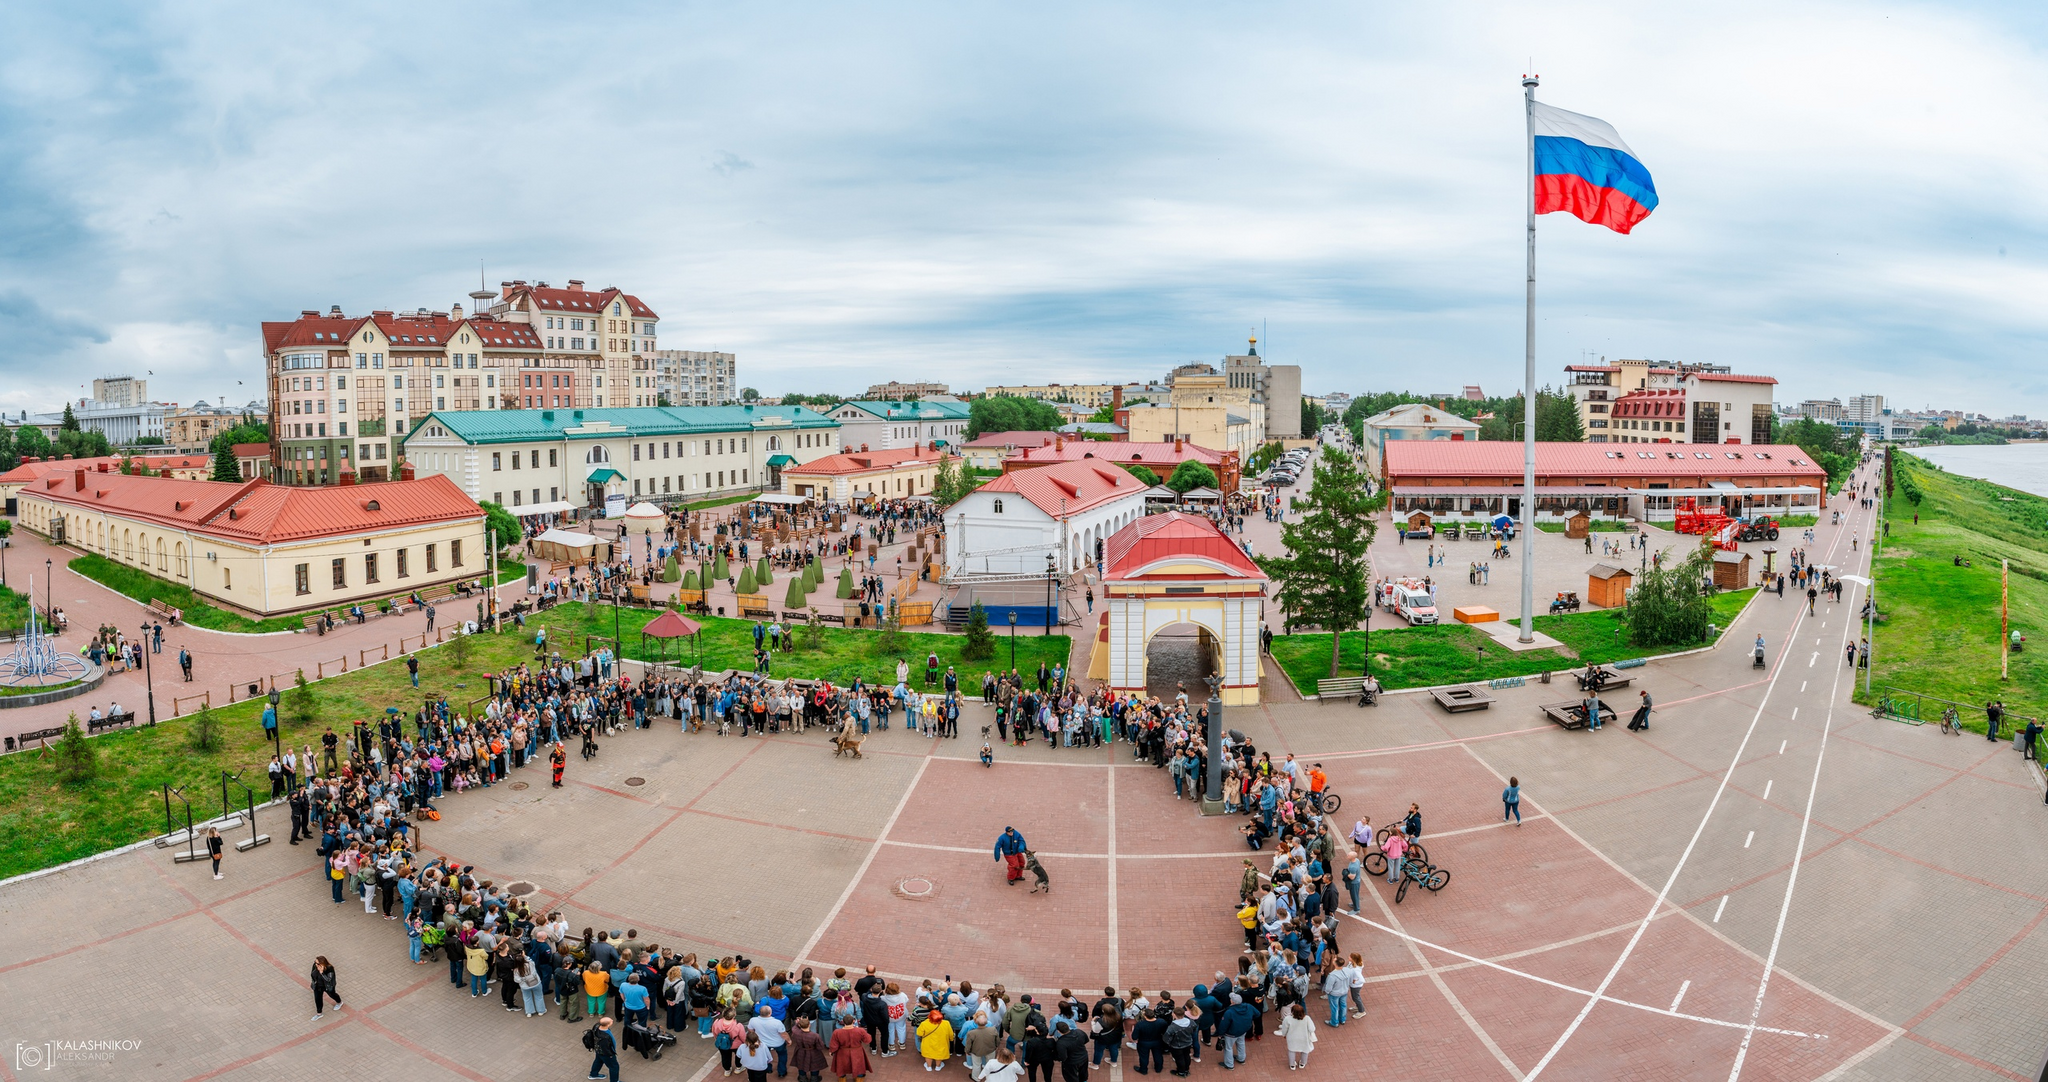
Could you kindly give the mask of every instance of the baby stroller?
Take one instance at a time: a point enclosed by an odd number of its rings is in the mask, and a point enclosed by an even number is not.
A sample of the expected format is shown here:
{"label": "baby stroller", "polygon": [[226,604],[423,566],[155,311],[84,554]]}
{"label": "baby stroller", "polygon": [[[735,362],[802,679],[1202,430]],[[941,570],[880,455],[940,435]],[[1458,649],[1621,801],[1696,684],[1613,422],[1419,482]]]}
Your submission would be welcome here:
{"label": "baby stroller", "polygon": [[643,1059],[659,1060],[667,1049],[676,1043],[676,1037],[656,1026],[630,1021],[625,1027],[623,1044],[627,1050],[638,1051]]}

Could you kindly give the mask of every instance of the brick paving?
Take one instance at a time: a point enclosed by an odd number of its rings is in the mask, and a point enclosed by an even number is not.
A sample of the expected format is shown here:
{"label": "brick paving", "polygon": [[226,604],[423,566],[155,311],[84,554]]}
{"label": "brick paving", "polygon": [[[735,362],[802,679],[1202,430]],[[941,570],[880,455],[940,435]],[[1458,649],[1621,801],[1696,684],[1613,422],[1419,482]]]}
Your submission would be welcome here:
{"label": "brick paving", "polygon": [[[2039,777],[2005,747],[1868,718],[1824,668],[1776,644],[1841,633],[1768,597],[1745,614],[1733,642],[1764,630],[1777,660],[1765,675],[1732,651],[1661,662],[1638,674],[1661,702],[1651,731],[1564,732],[1542,721],[1535,704],[1570,695],[1569,686],[1511,688],[1489,712],[1444,716],[1421,695],[1389,695],[1377,709],[1285,701],[1228,715],[1259,747],[1323,763],[1346,800],[1342,822],[1368,812],[1379,823],[1421,802],[1431,856],[1454,874],[1442,893],[1413,892],[1399,905],[1378,881],[1339,942],[1367,959],[1367,1024],[1325,1034],[1310,1070],[1341,1077],[1528,1078],[1726,1079],[1756,1012],[1742,1075],[1753,1079],[2020,1079],[2048,1045],[2048,843],[2017,821],[2042,812]],[[654,729],[610,738],[596,761],[572,760],[565,789],[499,787],[448,799],[424,841],[501,879],[527,878],[578,927],[639,928],[644,939],[705,953],[743,951],[767,964],[876,965],[890,975],[999,981],[1014,989],[1187,988],[1232,965],[1241,941],[1230,911],[1243,848],[1231,821],[1200,819],[1159,770],[1131,762],[1126,749],[998,748],[994,770],[974,762],[977,704],[957,741],[929,741],[897,728],[872,738],[861,762],[831,757],[816,734],[745,740]],[[285,846],[280,812],[261,813],[278,843],[228,858],[225,882],[151,847],[0,887],[0,913],[13,933],[0,947],[13,1041],[134,1039],[99,1070],[105,1077],[162,1079],[327,1077],[568,1078],[588,1065],[571,1025],[505,1013],[446,984],[446,965],[409,966],[396,926],[332,901],[307,848]],[[1023,829],[1054,877],[1050,896],[1006,885],[987,848],[1004,824]],[[304,972],[315,953],[334,960],[348,1006],[310,1023]],[[660,1065],[624,1059],[627,1077],[700,1078],[709,1044],[687,1036]],[[1509,773],[1523,780],[1525,825],[1499,826],[1498,790]],[[1278,1077],[1283,1050],[1274,1039],[1253,1045],[1253,1077]],[[907,1078],[917,1069],[899,1056],[875,1076]],[[920,898],[896,890],[914,876],[936,889]],[[1774,948],[1776,967],[1759,1011],[1758,986]]]}

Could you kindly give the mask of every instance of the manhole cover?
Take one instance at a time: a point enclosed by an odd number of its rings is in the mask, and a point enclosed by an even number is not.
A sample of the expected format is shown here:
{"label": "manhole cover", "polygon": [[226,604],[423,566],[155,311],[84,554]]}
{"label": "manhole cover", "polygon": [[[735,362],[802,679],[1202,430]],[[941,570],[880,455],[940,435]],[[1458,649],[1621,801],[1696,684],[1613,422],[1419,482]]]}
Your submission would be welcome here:
{"label": "manhole cover", "polygon": [[514,881],[507,885],[507,890],[511,895],[522,897],[534,893],[537,889],[536,883],[520,880],[522,881]]}
{"label": "manhole cover", "polygon": [[913,875],[900,878],[893,887],[893,893],[902,898],[909,900],[928,900],[936,896],[939,891],[939,886],[934,878],[924,875]]}
{"label": "manhole cover", "polygon": [[635,776],[626,778],[624,783],[628,786],[641,786],[645,784],[645,779],[640,777]]}
{"label": "manhole cover", "polygon": [[509,788],[514,791],[524,790],[528,787],[528,783],[523,781],[518,781],[510,784]]}

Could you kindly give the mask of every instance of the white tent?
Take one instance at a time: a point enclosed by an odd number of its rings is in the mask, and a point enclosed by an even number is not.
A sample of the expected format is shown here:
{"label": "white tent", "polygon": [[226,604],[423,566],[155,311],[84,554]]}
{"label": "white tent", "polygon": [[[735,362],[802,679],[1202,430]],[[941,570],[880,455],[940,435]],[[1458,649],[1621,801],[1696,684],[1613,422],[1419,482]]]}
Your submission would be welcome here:
{"label": "white tent", "polygon": [[627,531],[648,534],[662,531],[666,528],[667,520],[661,509],[650,503],[640,502],[629,507],[622,517],[622,524]]}
{"label": "white tent", "polygon": [[753,502],[780,505],[799,505],[812,502],[812,497],[807,496],[777,493],[764,493],[755,497]]}
{"label": "white tent", "polygon": [[587,533],[556,528],[547,530],[532,540],[529,545],[530,550],[541,557],[565,562],[571,562],[589,559],[599,541],[595,536]]}
{"label": "white tent", "polygon": [[507,508],[508,512],[516,517],[530,517],[548,514],[572,512],[577,506],[567,501],[551,501],[529,505],[518,505]]}
{"label": "white tent", "polygon": [[1188,500],[1214,501],[1221,498],[1221,494],[1218,490],[1204,486],[1192,489],[1182,494],[1181,499]]}

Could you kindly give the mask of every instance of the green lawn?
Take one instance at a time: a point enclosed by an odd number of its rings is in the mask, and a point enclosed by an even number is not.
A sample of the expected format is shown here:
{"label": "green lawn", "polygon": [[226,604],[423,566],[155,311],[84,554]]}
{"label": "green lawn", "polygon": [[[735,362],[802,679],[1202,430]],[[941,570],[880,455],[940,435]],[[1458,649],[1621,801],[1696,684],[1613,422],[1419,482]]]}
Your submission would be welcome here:
{"label": "green lawn", "polygon": [[685,503],[685,507],[690,510],[699,510],[712,508],[750,501],[754,499],[756,494],[748,493]]}
{"label": "green lawn", "polygon": [[[1635,529],[1636,524],[1628,521],[1614,520],[1589,520],[1588,529],[1593,532],[1625,532]],[[1535,524],[1538,529],[1547,533],[1564,533],[1567,527],[1567,523],[1542,521]]]}
{"label": "green lawn", "polygon": [[[161,785],[185,786],[197,818],[219,814],[219,772],[231,770],[258,788],[258,801],[267,797],[266,767],[271,747],[260,729],[261,700],[222,706],[214,711],[224,739],[219,750],[204,754],[188,747],[192,716],[90,738],[103,763],[99,779],[74,789],[55,780],[50,760],[31,751],[0,757],[0,877],[12,876],[133,842],[163,832]],[[395,660],[312,684],[315,720],[302,726],[291,722],[289,691],[285,703],[284,738],[294,745],[316,744],[326,724],[343,733],[354,719],[381,716],[388,705],[410,712],[429,694],[443,694],[460,709],[489,692],[483,673],[499,671],[532,657],[533,626],[547,626],[557,646],[585,632],[611,633],[612,615],[607,609],[594,619],[573,603],[534,617],[524,634],[481,635],[472,640],[470,663],[458,673],[446,644],[422,653],[420,690],[411,689],[404,664]],[[854,675],[893,681],[894,654],[878,653],[879,632],[826,629],[821,650],[776,655],[775,676],[821,676],[848,683]],[[703,619],[702,654],[706,667],[751,666],[751,624],[744,621]],[[926,651],[937,646],[943,663],[959,666],[963,685],[978,694],[981,663],[964,663],[959,654],[962,636],[903,633],[899,653],[920,673]],[[1018,635],[1017,664],[1024,670],[1067,657],[1067,636]],[[620,613],[629,657],[641,654],[636,632],[654,613],[628,610]],[[281,812],[266,813],[263,826],[282,843],[288,829]],[[996,662],[1008,666],[1009,645],[999,640]],[[159,711],[167,711],[167,698],[159,698]]]}
{"label": "green lawn", "polygon": [[[1564,647],[1517,652],[1508,650],[1479,629],[1453,622],[1430,626],[1400,627],[1370,634],[1374,675],[1388,688],[1423,687],[1535,674],[1705,646],[1709,640],[1689,645],[1646,649],[1625,644],[1615,611],[1601,611],[1536,616],[1536,630],[1560,640]],[[1331,639],[1326,633],[1274,637],[1271,652],[1303,694],[1314,694],[1316,679],[1327,678]],[[1341,647],[1339,675],[1356,676],[1362,671],[1367,632],[1345,632]],[[1717,628],[1725,631],[1756,591],[1747,589],[1720,593],[1713,598]]]}
{"label": "green lawn", "polygon": [[[2048,650],[2043,614],[2048,612],[2048,499],[1947,473],[1900,453],[1896,468],[1911,473],[1924,498],[1918,506],[1908,501],[1901,487],[1886,504],[1889,535],[1880,543],[1874,571],[1877,601],[1887,620],[1877,627],[1873,647],[1873,691],[1885,685],[1978,706],[1961,712],[1965,722],[1983,731],[1982,703],[2002,699],[2012,712],[2036,717],[2048,713],[2047,668],[2040,651]],[[2000,682],[2000,560],[2010,560],[2009,624],[2026,635],[2030,649],[2011,656],[2010,680]],[[1967,568],[1954,565],[1958,554],[1973,565]]]}
{"label": "green lawn", "polygon": [[[292,615],[253,620],[214,606],[203,600],[187,586],[154,576],[140,569],[109,560],[95,553],[88,553],[67,562],[71,570],[143,603],[158,600],[180,610],[184,624],[213,630],[238,633],[264,633],[294,630],[304,627],[304,617],[314,614],[312,610]],[[517,581],[525,576],[525,564],[518,562],[501,562],[497,580],[501,584]],[[347,606],[339,606],[330,610],[338,621],[346,616]],[[410,591],[399,590],[388,597],[403,599]],[[4,606],[0,606],[0,628],[5,626]],[[367,609],[376,602],[366,600],[361,602]]]}
{"label": "green lawn", "polygon": [[0,631],[11,631],[27,626],[30,603],[25,596],[6,587],[0,587]]}

